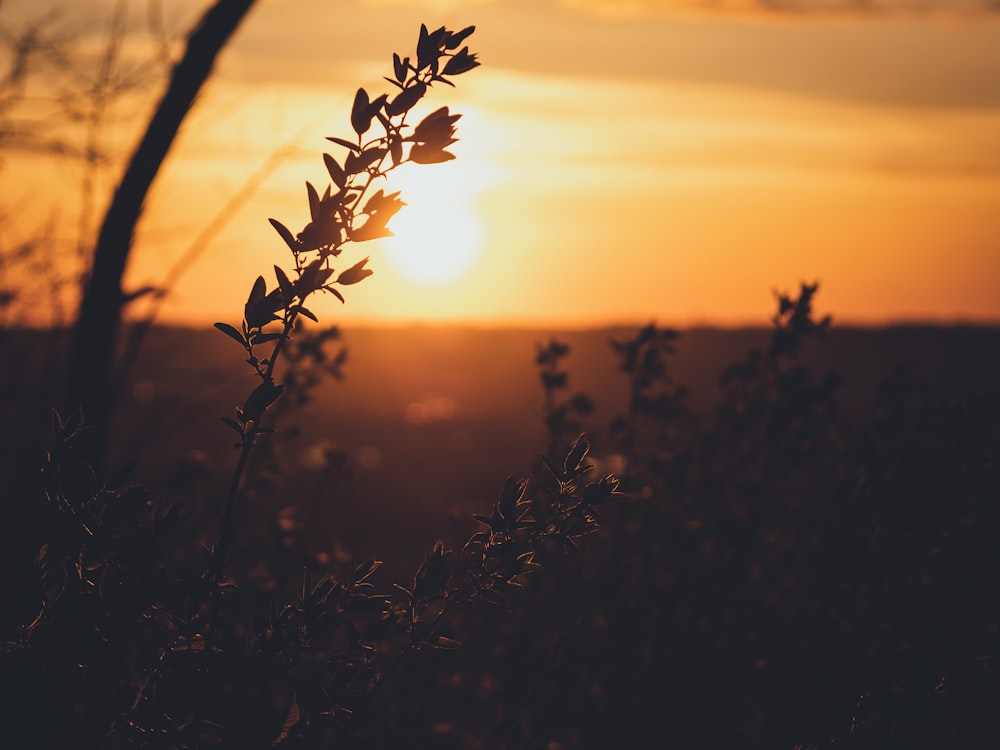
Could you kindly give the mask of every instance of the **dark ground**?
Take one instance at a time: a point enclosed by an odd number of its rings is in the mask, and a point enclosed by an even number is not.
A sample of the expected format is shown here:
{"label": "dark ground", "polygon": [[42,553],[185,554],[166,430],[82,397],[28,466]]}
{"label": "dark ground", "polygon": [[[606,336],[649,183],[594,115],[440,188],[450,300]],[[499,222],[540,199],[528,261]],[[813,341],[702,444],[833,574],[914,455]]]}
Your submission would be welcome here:
{"label": "dark ground", "polygon": [[[507,475],[524,476],[545,445],[541,389],[533,362],[536,346],[554,337],[572,347],[564,366],[570,373],[569,392],[585,391],[598,405],[589,428],[597,457],[607,453],[607,441],[601,441],[610,419],[625,409],[628,385],[610,352],[608,341],[630,333],[624,329],[542,332],[538,331],[413,328],[393,330],[346,330],[342,338],[348,352],[343,381],[328,380],[317,390],[315,401],[282,419],[303,429],[288,460],[297,467],[303,492],[324,484],[316,467],[318,454],[326,447],[347,449],[361,465],[356,483],[347,493],[324,500],[337,523],[329,531],[333,538],[358,555],[379,554],[380,544],[418,562],[423,551],[412,542],[423,535],[426,544],[466,526],[470,514],[488,507]],[[209,468],[222,483],[236,454],[229,447],[229,436],[219,421],[254,386],[237,346],[213,330],[163,329],[154,331],[129,383],[123,388],[117,449],[120,458],[137,458],[140,476],[152,483],[167,481],[184,459]],[[1000,389],[1000,328],[911,326],[882,329],[834,329],[807,351],[805,360],[817,373],[832,370],[842,375],[841,397],[844,408],[862,420],[872,410],[877,384],[898,366],[910,367],[913,377],[949,399]],[[765,345],[770,331],[763,329],[696,329],[683,331],[671,372],[675,381],[690,387],[693,408],[709,412],[719,395],[718,374],[752,347]],[[391,514],[405,527],[408,545],[391,537],[391,528],[379,522]],[[391,538],[367,539],[372,527]]]}
{"label": "dark ground", "polygon": [[[660,506],[638,510],[587,546],[587,554],[553,563],[511,615],[470,614],[453,625],[466,647],[452,654],[421,654],[383,697],[373,746],[482,747],[598,748],[653,740],[654,747],[996,747],[997,652],[1000,636],[997,406],[1000,402],[1000,328],[910,326],[881,329],[834,329],[807,349],[803,360],[816,376],[834,369],[843,379],[838,401],[851,429],[820,436],[802,455],[796,446],[778,455],[775,472],[762,480],[755,472],[759,444],[738,445],[717,433],[681,479],[665,473]],[[633,331],[552,332],[417,328],[346,331],[344,380],[322,384],[310,405],[281,415],[279,426],[299,425],[297,438],[278,441],[281,472],[250,491],[237,560],[270,555],[292,536],[312,560],[378,557],[387,563],[382,581],[406,582],[435,538],[454,546],[472,529],[471,514],[488,512],[508,474],[527,477],[546,440],[534,347],[553,336],[569,344],[570,392],[586,391],[598,404],[588,426],[599,465],[615,469],[607,425],[626,406],[626,385],[606,342]],[[122,390],[114,451],[118,461],[136,460],[136,478],[160,494],[206,509],[208,527],[235,460],[230,434],[220,422],[254,385],[236,345],[213,330],[157,329]],[[43,335],[6,332],[0,362],[3,390],[5,476],[31,470],[32,436],[45,410],[32,395],[54,387],[58,374],[46,369],[59,348]],[[675,380],[690,387],[692,408],[707,418],[720,395],[719,373],[753,347],[767,346],[768,329],[683,331],[670,371]],[[912,423],[875,429],[877,385],[902,366],[920,394]],[[249,578],[266,589],[267,579],[248,567]],[[352,471],[336,470],[341,454]]]}

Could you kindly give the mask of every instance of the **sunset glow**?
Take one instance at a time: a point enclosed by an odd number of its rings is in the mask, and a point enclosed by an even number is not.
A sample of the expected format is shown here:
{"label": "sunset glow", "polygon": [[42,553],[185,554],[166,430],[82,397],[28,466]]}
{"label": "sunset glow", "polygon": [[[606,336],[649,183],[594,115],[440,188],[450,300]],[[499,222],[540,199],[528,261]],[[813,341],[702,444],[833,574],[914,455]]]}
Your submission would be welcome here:
{"label": "sunset glow", "polygon": [[[843,321],[873,324],[905,320],[1000,321],[1000,221],[1000,21],[980,4],[937,1],[924,13],[903,12],[893,2],[877,3],[869,15],[854,4],[828,2],[817,12],[760,12],[756,3],[736,2],[693,13],[683,1],[615,4],[596,2],[499,3],[361,2],[330,5],[316,0],[271,1],[256,7],[223,59],[153,189],[127,275],[129,286],[156,285],[209,224],[218,229],[172,287],[161,313],[165,320],[203,323],[226,314],[242,301],[259,268],[288,261],[266,218],[300,227],[308,220],[303,183],[324,181],[324,136],[350,134],[349,109],[356,86],[383,91],[393,51],[408,53],[418,24],[477,25],[476,43],[483,65],[457,80],[458,88],[431,92],[426,105],[461,112],[454,162],[401,170],[390,179],[407,205],[390,223],[396,237],[349,250],[350,257],[372,254],[373,279],[349,293],[347,304],[326,300],[340,320],[387,324],[418,321],[533,326],[663,322],[735,324],[766,322],[772,291],[819,279],[824,303]],[[80,180],[59,156],[10,152],[0,171],[11,242],[58,216],[66,238],[75,228]],[[175,29],[197,16],[201,3],[171,4]],[[35,4],[12,0],[1,11],[8,19],[30,18]],[[94,19],[109,11],[110,1],[87,0]],[[127,128],[114,145],[121,159],[133,140]],[[114,185],[111,173],[96,198],[102,203]],[[128,48],[141,58],[141,32]]]}
{"label": "sunset glow", "polygon": [[473,207],[474,189],[470,189],[470,180],[461,164],[453,161],[420,169],[415,168],[391,177],[392,185],[406,196],[407,205],[394,219],[391,226],[394,236],[383,241],[392,265],[407,278],[418,284],[438,286],[454,282],[462,277],[474,261],[482,243],[483,227]]}

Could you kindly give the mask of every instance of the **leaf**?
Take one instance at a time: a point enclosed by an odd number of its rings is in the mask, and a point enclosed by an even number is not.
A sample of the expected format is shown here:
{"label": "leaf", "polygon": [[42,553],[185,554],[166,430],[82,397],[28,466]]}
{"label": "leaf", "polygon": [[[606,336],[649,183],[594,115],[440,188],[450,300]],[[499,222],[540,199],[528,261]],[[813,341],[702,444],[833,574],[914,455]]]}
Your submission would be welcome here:
{"label": "leaf", "polygon": [[331,293],[339,299],[341,303],[345,303],[346,301],[342,294],[337,290],[333,287],[329,286],[325,286],[322,288]]}
{"label": "leaf", "polygon": [[422,23],[419,32],[417,47],[418,61],[418,68],[424,68],[427,64],[429,60],[429,56],[436,51],[431,49],[429,41],[429,33],[426,25]]}
{"label": "leaf", "polygon": [[300,299],[304,299],[311,293],[322,287],[332,274],[332,270],[323,266],[323,259],[316,259],[303,269],[299,278],[295,285],[298,294]]}
{"label": "leaf", "polygon": [[258,421],[266,409],[278,399],[285,389],[283,384],[277,386],[269,382],[263,382],[249,395],[243,407],[244,414],[248,420]]}
{"label": "leaf", "polygon": [[283,307],[283,296],[277,287],[256,304],[247,304],[244,311],[246,326],[250,330],[261,328],[273,321],[278,319],[276,312]]}
{"label": "leaf", "polygon": [[368,108],[370,103],[368,94],[364,88],[359,88],[356,93],[352,108],[351,117],[351,124],[357,134],[362,135],[369,129],[371,122],[371,117],[368,113]]}
{"label": "leaf", "polygon": [[620,480],[612,475],[606,474],[597,482],[590,483],[585,486],[582,493],[582,499],[585,504],[590,505],[599,505],[607,502],[625,497],[624,493],[619,492]]}
{"label": "leaf", "polygon": [[446,162],[455,159],[454,154],[439,148],[427,146],[426,144],[417,143],[411,149],[409,157],[411,161],[420,164],[433,164]]}
{"label": "leaf", "polygon": [[576,440],[567,455],[563,464],[564,470],[567,475],[575,473],[584,469],[583,462],[590,450],[590,445],[589,441],[583,433]]}
{"label": "leaf", "polygon": [[527,485],[527,480],[517,481],[510,477],[508,477],[503,491],[499,500],[499,509],[504,519],[511,521],[515,518],[517,505],[523,499]]}
{"label": "leaf", "polygon": [[374,273],[371,269],[364,268],[370,259],[370,257],[366,257],[350,268],[342,272],[337,279],[337,283],[341,285],[349,285],[356,284]]}
{"label": "leaf", "polygon": [[304,307],[300,306],[296,306],[291,309],[296,312],[313,321],[318,323],[318,318],[311,311]]}
{"label": "leaf", "polygon": [[213,326],[246,348],[247,344],[243,334],[237,329],[231,325],[223,322],[216,322]]}
{"label": "leaf", "polygon": [[333,156],[324,152],[323,156],[325,164],[333,182],[340,188],[344,187],[346,183],[346,173]]}
{"label": "leaf", "polygon": [[457,121],[461,118],[461,114],[451,114],[447,106],[443,106],[424,117],[414,130],[413,134],[406,139],[407,141],[433,143],[437,145],[448,145],[454,142],[452,138]]}
{"label": "leaf", "polygon": [[345,139],[333,136],[327,136],[326,140],[333,142],[346,148],[354,152],[360,152],[361,150],[360,146],[352,142]]}
{"label": "leaf", "polygon": [[464,47],[461,51],[450,58],[446,64],[442,73],[445,75],[458,75],[469,71],[480,65],[474,54],[469,54],[468,47]]}
{"label": "leaf", "polygon": [[379,188],[368,200],[362,210],[362,213],[371,214],[376,212],[380,204],[385,199],[384,189]]}
{"label": "leaf", "polygon": [[401,59],[397,53],[393,53],[393,61],[394,73],[397,81],[401,83],[405,81],[409,66],[409,57]]}
{"label": "leaf", "polygon": [[243,430],[241,426],[234,420],[228,417],[221,417],[221,421],[229,427],[236,432],[242,437],[243,435]]}
{"label": "leaf", "polygon": [[444,636],[439,635],[431,645],[432,648],[443,650],[454,650],[460,648],[462,645],[460,641]]}
{"label": "leaf", "polygon": [[418,82],[413,85],[405,89],[401,92],[391,101],[387,107],[387,111],[390,116],[395,116],[406,112],[410,109],[423,97],[426,92],[426,86],[423,82]]}
{"label": "leaf", "polygon": [[320,217],[322,205],[318,194],[315,188],[311,183],[307,181],[306,184],[308,198],[311,218],[314,222]]}
{"label": "leaf", "polygon": [[369,101],[367,92],[362,88],[357,91],[352,109],[351,118],[352,126],[359,135],[363,135],[370,127],[372,119],[378,115],[388,99],[388,94],[382,94],[373,101]]}
{"label": "leaf", "polygon": [[425,559],[414,576],[413,595],[418,598],[436,597],[442,594],[448,581],[450,573],[448,559],[450,552],[446,550],[443,543],[439,540],[433,546],[432,550],[426,553]]}
{"label": "leaf", "polygon": [[471,25],[458,32],[453,32],[449,34],[445,45],[446,49],[451,50],[455,49],[469,36],[476,30],[476,25]]}
{"label": "leaf", "polygon": [[481,514],[473,514],[473,519],[484,525],[489,527],[494,530],[493,527],[494,526],[492,518]]}
{"label": "leaf", "polygon": [[290,301],[294,296],[294,289],[292,284],[283,270],[278,266],[274,264],[274,269],[277,281],[286,301]]}
{"label": "leaf", "polygon": [[291,233],[283,224],[272,218],[268,220],[271,224],[294,253],[299,251],[300,246]]}
{"label": "leaf", "polygon": [[563,472],[559,471],[549,458],[543,455],[539,456],[539,457],[550,474],[557,482],[565,479]]}
{"label": "leaf", "polygon": [[378,214],[382,217],[390,217],[395,215],[406,203],[399,199],[400,191],[396,191],[386,195],[382,189],[379,189],[366,203],[361,213],[372,215]]}
{"label": "leaf", "polygon": [[354,174],[358,174],[364,171],[373,164],[385,156],[387,150],[378,148],[365,150],[360,155],[349,154],[345,163],[345,168],[348,173]]}
{"label": "leaf", "polygon": [[257,304],[263,300],[266,294],[266,283],[263,276],[258,276],[255,281],[247,300],[247,305],[253,305]]}
{"label": "leaf", "polygon": [[355,568],[351,576],[352,582],[356,584],[362,582],[378,570],[383,565],[382,561],[371,559],[361,563]]}
{"label": "leaf", "polygon": [[362,242],[393,236],[393,233],[386,226],[387,218],[383,218],[380,214],[371,218],[360,227],[349,232],[351,240],[357,242]]}

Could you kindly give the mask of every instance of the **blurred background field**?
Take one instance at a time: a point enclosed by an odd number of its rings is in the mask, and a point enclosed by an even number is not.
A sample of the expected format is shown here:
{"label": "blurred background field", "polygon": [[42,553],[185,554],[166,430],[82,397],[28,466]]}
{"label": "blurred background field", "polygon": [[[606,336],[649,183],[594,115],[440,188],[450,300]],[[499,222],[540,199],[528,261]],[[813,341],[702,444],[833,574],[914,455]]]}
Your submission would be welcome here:
{"label": "blurred background field", "polygon": [[[339,339],[347,353],[342,379],[323,378],[312,402],[281,417],[280,430],[295,426],[300,432],[284,456],[297,471],[281,497],[301,499],[327,520],[311,531],[363,557],[374,555],[398,531],[389,546],[400,554],[401,570],[410,570],[443,528],[466,532],[472,513],[486,509],[508,474],[526,474],[547,443],[542,390],[534,363],[536,348],[554,338],[568,344],[569,391],[590,394],[596,408],[584,425],[606,470],[619,468],[606,436],[610,421],[627,410],[627,380],[610,352],[609,341],[630,334],[629,329],[557,330],[417,326],[401,328],[347,328]],[[230,435],[219,420],[236,406],[226,396],[250,391],[254,383],[239,357],[239,348],[212,329],[154,327],[128,381],[121,386],[114,453],[118,462],[135,461],[142,480],[153,488],[195,490],[200,495],[221,494],[235,457]],[[871,415],[879,383],[901,366],[926,388],[928,397],[957,401],[1000,390],[1000,327],[910,325],[885,328],[833,328],[805,351],[805,362],[816,372],[836,371],[843,379],[838,398],[845,412],[864,425]],[[764,328],[695,328],[682,331],[668,369],[671,379],[689,389],[694,411],[709,416],[720,394],[719,373],[753,347],[765,347],[771,331]],[[26,426],[28,412],[46,409],[29,397],[58,380],[50,371],[13,373],[13,360],[2,403],[7,414]],[[9,351],[29,352],[40,358],[16,367],[43,367],[48,344],[34,332],[5,331]],[[351,485],[329,484],[325,456],[341,453],[355,474]],[[18,455],[14,440],[5,455]]]}
{"label": "blurred background field", "polygon": [[[657,740],[685,747],[966,748],[1000,738],[995,716],[1000,608],[996,595],[1000,522],[1000,328],[902,326],[887,328],[832,328],[779,370],[792,378],[770,391],[785,375],[739,376],[722,386],[719,375],[753,348],[767,351],[773,332],[767,328],[682,330],[665,374],[687,389],[695,422],[647,415],[657,439],[633,447],[646,461],[628,466],[611,423],[628,410],[628,382],[608,344],[635,336],[629,329],[543,331],[436,327],[345,330],[334,344],[347,348],[340,379],[323,379],[307,405],[281,411],[263,459],[252,471],[231,570],[248,596],[281,599],[298,586],[303,565],[319,572],[371,557],[386,561],[378,585],[406,584],[437,538],[453,549],[476,527],[471,514],[488,513],[509,474],[539,481],[537,458],[550,442],[535,354],[554,338],[568,344],[566,396],[584,390],[596,404],[582,422],[591,438],[597,471],[625,472],[630,500],[607,511],[602,531],[584,539],[580,555],[548,554],[525,592],[509,597],[510,609],[462,610],[446,630],[464,644],[457,652],[417,652],[382,690],[358,739],[366,746],[595,748]],[[135,460],[137,478],[156,495],[177,502],[196,532],[213,529],[236,452],[219,418],[236,406],[225,398],[254,386],[239,363],[237,346],[214,330],[154,328],[121,391],[112,448],[116,463]],[[5,359],[3,409],[7,425],[25,424],[24,435],[7,430],[3,456],[30,487],[40,448],[27,439],[57,378],[42,367],[61,342],[36,331],[5,331],[3,346],[26,353],[19,372]],[[832,392],[820,385],[831,370],[841,378]],[[24,541],[9,527],[8,552]]]}

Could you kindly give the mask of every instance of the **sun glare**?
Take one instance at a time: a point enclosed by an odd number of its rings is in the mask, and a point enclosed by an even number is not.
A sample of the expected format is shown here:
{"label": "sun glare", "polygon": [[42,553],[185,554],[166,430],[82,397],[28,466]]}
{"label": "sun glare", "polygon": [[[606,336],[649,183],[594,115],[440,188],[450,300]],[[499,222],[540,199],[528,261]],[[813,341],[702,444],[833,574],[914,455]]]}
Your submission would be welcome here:
{"label": "sun glare", "polygon": [[391,181],[393,188],[403,191],[401,197],[407,205],[389,222],[394,236],[383,241],[390,260],[396,269],[410,281],[427,286],[441,286],[456,281],[471,267],[479,251],[483,237],[483,227],[473,205],[476,195],[483,187],[475,168],[454,161],[435,165],[407,165],[394,174]]}

